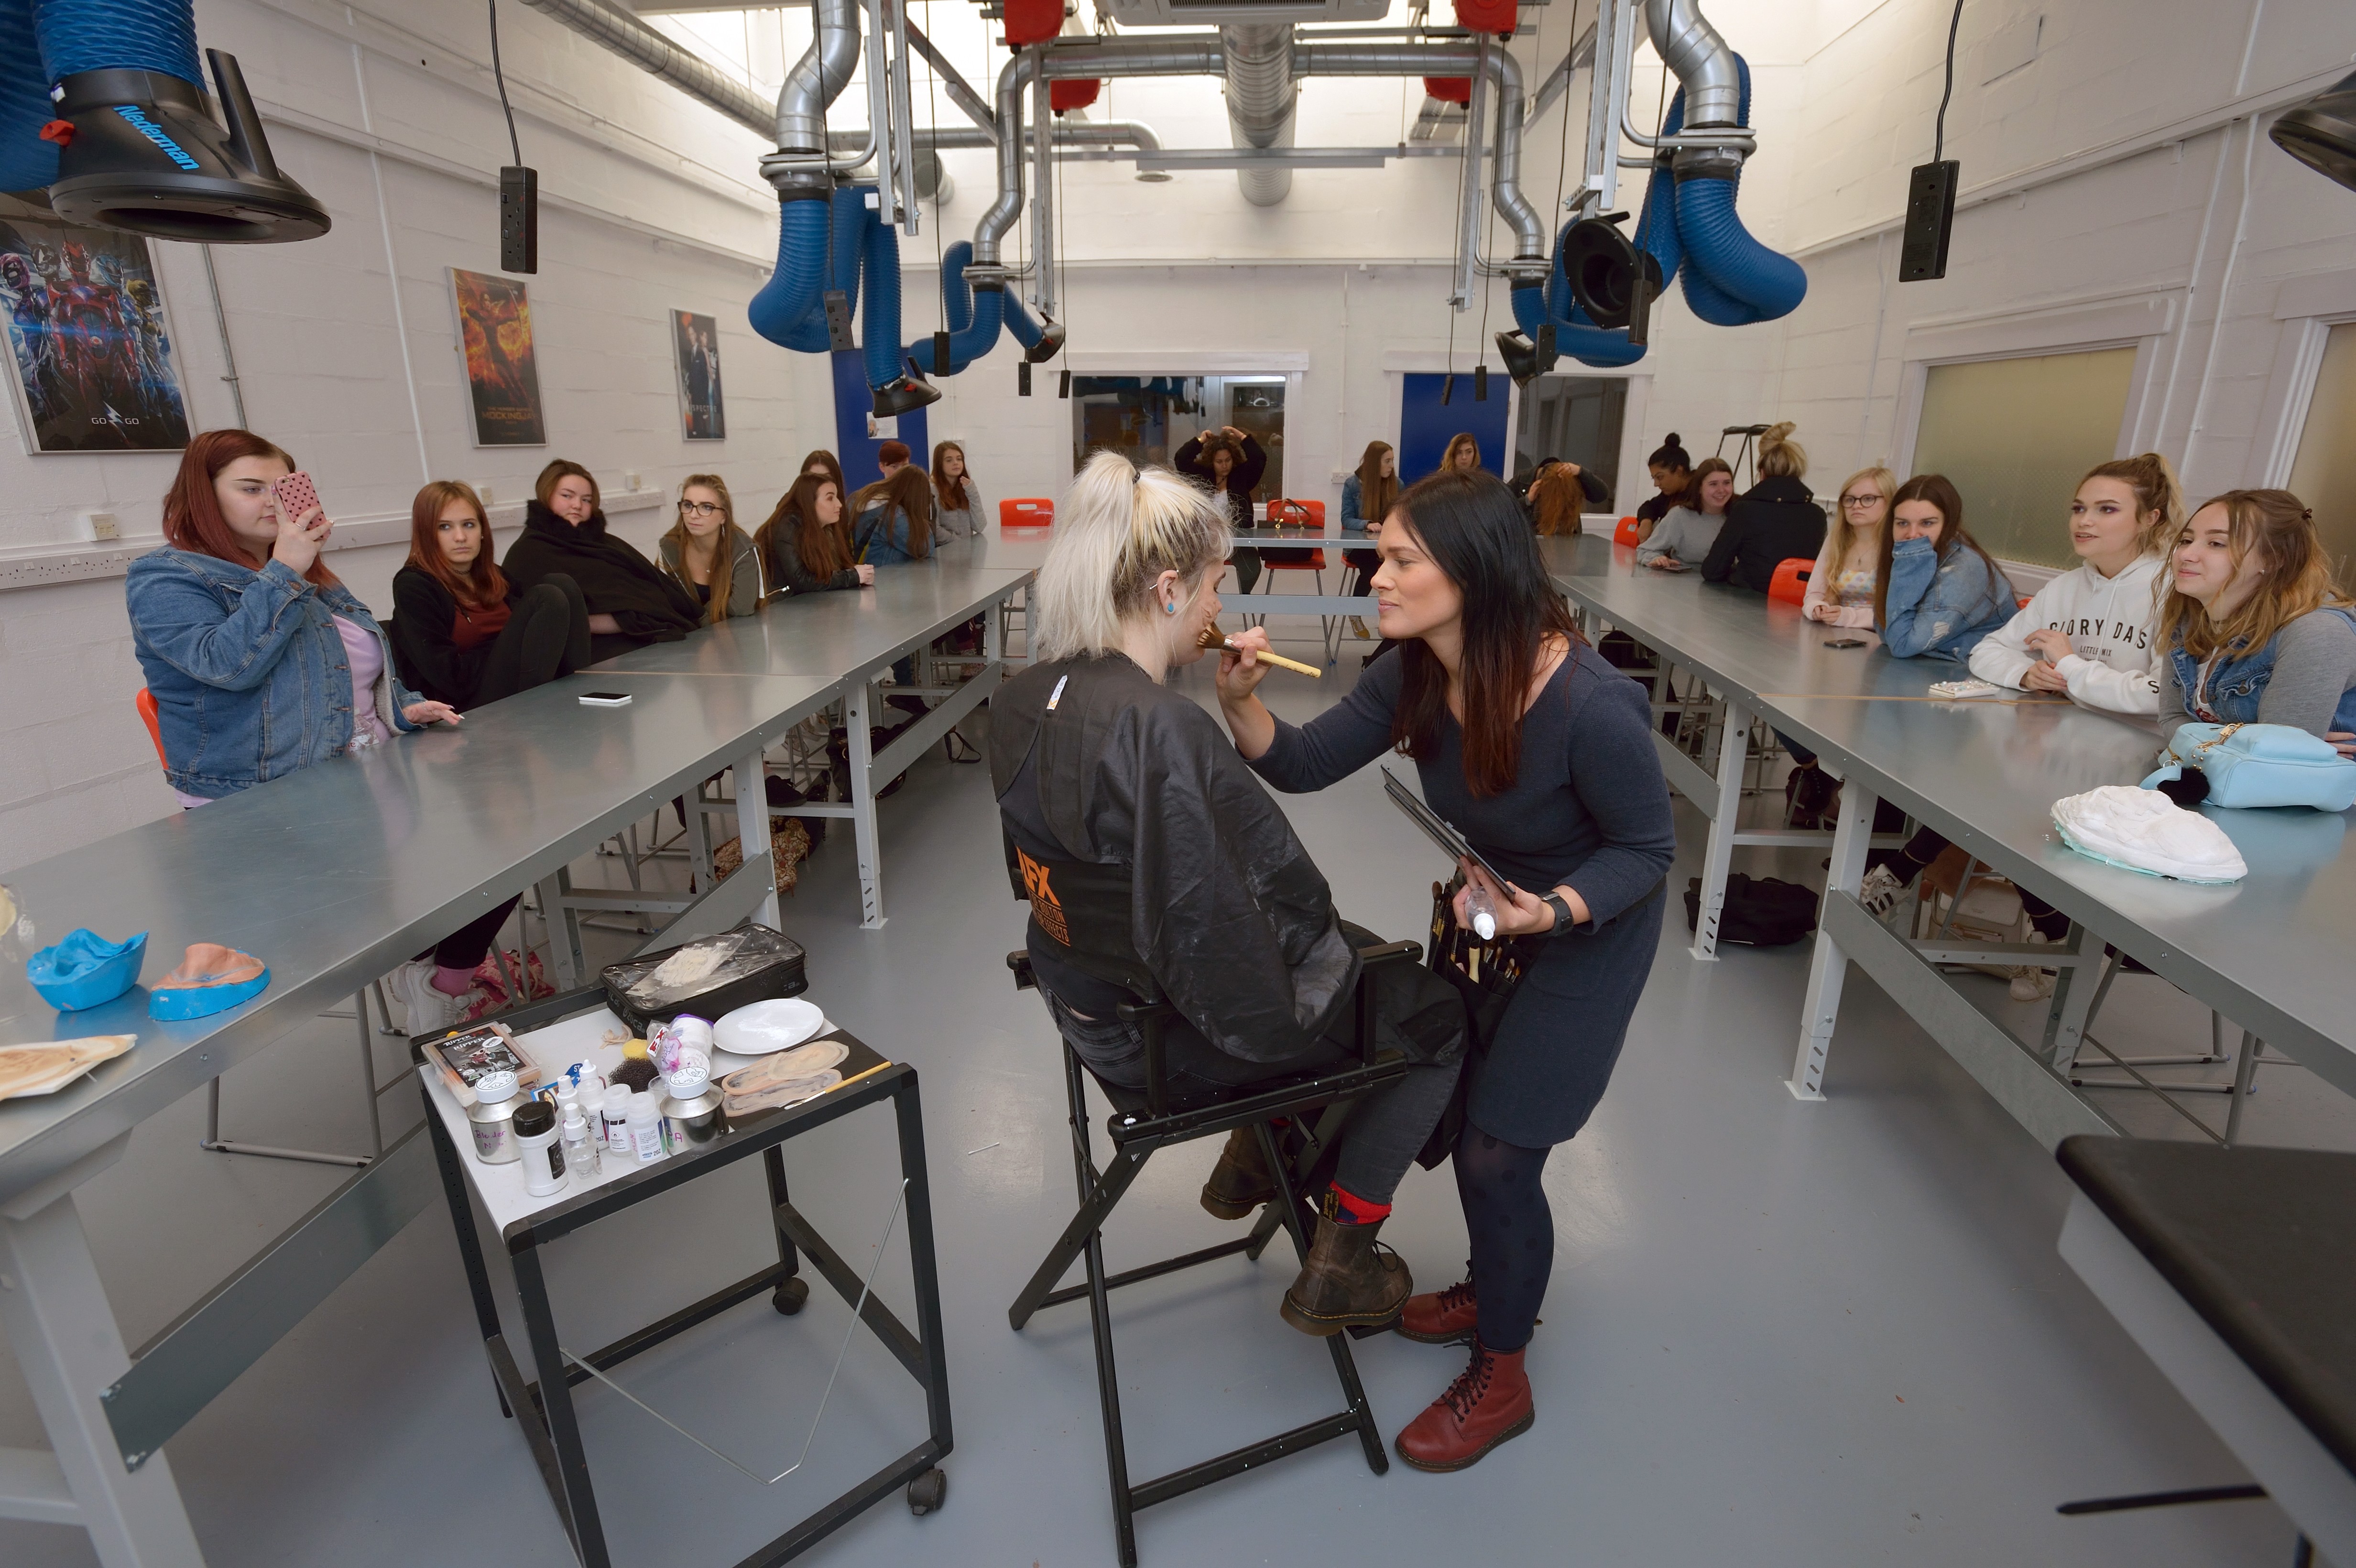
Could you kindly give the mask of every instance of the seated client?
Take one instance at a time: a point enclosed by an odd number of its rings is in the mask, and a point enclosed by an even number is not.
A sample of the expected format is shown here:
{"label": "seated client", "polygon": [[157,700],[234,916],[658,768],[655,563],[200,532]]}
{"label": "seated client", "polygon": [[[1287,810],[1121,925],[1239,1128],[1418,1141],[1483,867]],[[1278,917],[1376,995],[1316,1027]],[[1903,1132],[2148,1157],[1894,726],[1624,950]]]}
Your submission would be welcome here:
{"label": "seated client", "polygon": [[[1231,541],[1219,504],[1166,469],[1135,470],[1118,453],[1098,453],[1073,482],[1032,599],[1033,662],[993,698],[989,758],[1015,894],[1033,901],[1026,941],[1038,987],[1061,1033],[1098,1078],[1127,1088],[1144,1085],[1143,1033],[1115,1013],[1141,969],[1181,1015],[1165,1034],[1165,1077],[1179,1095],[1200,1094],[1349,1061],[1359,945],[1376,940],[1340,921],[1326,881],[1278,807],[1201,705],[1162,684],[1169,668],[1202,658],[1198,636],[1220,611],[1215,584]],[[1342,1136],[1339,1166],[1304,1266],[1284,1296],[1283,1317],[1318,1337],[1395,1318],[1413,1288],[1406,1264],[1372,1244],[1398,1185],[1449,1104],[1462,1047],[1463,1009],[1445,983],[1420,966],[1392,965],[1376,971],[1376,1008],[1383,1040],[1410,1060],[1403,1079],[1362,1097]],[[1220,1218],[1241,1218],[1277,1191],[1250,1128],[1233,1132],[1202,1198]],[[1081,901],[1125,914],[1113,920],[1067,917]]]}

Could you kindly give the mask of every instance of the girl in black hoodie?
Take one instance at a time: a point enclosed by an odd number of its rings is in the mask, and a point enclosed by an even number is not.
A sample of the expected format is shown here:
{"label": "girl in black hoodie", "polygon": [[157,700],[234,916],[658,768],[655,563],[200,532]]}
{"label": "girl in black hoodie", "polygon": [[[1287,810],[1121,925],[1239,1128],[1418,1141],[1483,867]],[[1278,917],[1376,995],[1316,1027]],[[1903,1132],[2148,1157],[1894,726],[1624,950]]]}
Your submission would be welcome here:
{"label": "girl in black hoodie", "polygon": [[656,642],[680,640],[702,623],[703,612],[691,594],[625,540],[609,533],[594,477],[580,464],[561,458],[549,464],[537,478],[535,500],[528,505],[524,528],[500,564],[517,591],[528,591],[552,573],[568,574],[576,581],[588,606],[592,659],[601,661]]}

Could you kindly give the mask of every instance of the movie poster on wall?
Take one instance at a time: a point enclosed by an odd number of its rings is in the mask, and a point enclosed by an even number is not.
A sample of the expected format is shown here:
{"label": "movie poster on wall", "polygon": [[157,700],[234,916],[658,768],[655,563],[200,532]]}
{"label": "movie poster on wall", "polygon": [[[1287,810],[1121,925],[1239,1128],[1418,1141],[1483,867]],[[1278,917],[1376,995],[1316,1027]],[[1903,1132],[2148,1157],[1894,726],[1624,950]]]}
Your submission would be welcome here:
{"label": "movie poster on wall", "polygon": [[519,280],[453,268],[451,273],[472,412],[475,444],[479,447],[541,445],[547,442],[544,411],[537,372],[527,287]]}
{"label": "movie poster on wall", "polygon": [[684,438],[691,441],[719,441],[726,438],[717,327],[715,317],[676,310],[669,313]]}
{"label": "movie poster on wall", "polygon": [[108,453],[181,450],[191,431],[155,269],[145,239],[128,233],[26,219],[0,221],[0,320],[5,320],[19,418],[29,453]]}

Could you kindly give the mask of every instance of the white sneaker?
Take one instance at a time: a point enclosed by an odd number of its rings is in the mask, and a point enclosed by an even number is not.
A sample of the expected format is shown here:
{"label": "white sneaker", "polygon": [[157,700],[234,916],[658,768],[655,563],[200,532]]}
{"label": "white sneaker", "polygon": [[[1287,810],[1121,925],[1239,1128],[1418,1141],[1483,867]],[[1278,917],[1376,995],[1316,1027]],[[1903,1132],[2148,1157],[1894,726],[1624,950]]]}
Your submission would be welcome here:
{"label": "white sneaker", "polygon": [[451,996],[432,985],[437,966],[430,960],[414,960],[402,965],[388,980],[388,990],[402,1004],[407,1019],[407,1033],[413,1038],[447,1029],[465,1021],[469,997]]}
{"label": "white sneaker", "polygon": [[[2013,1001],[2026,1003],[2050,998],[2054,990],[2057,977],[2055,970],[2033,965],[2018,965],[2009,968],[2009,994]],[[2049,940],[2041,933],[2031,931],[2027,939],[2031,944],[2045,944]]]}
{"label": "white sneaker", "polygon": [[1858,901],[1869,912],[1878,917],[1886,915],[1905,889],[1884,864],[1873,868],[1865,877],[1857,895]]}

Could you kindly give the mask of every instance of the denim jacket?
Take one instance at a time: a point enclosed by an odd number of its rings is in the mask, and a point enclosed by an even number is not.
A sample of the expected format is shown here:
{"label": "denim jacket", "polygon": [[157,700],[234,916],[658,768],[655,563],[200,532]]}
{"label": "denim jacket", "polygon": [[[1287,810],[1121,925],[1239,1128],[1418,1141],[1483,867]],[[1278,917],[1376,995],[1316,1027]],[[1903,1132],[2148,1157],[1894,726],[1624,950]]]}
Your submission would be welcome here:
{"label": "denim jacket", "polygon": [[1894,657],[1927,656],[1961,661],[1985,637],[2005,624],[2018,610],[2008,582],[1980,553],[1959,543],[1943,563],[1933,540],[1919,538],[1894,543],[1887,591],[1888,622],[1879,633],[1885,646]]}
{"label": "denim jacket", "polygon": [[422,699],[400,682],[389,638],[360,602],[342,587],[316,588],[274,560],[259,571],[204,554],[166,548],[139,557],[127,570],[126,598],[136,653],[157,707],[168,784],[185,794],[219,798],[342,753],[355,732],[348,656],[333,619],[338,614],[370,630],[383,646],[385,675],[368,698],[396,733],[412,730],[401,709]]}
{"label": "denim jacket", "polygon": [[877,497],[855,520],[852,543],[855,561],[878,566],[907,563],[916,559],[912,549],[907,513],[887,497]]}
{"label": "denim jacket", "polygon": [[1366,532],[1370,521],[1363,516],[1363,483],[1359,475],[1354,473],[1344,479],[1341,499],[1340,527],[1347,531]]}
{"label": "denim jacket", "polygon": [[[2282,647],[2279,635],[2254,653],[2232,660],[2219,655],[2211,672],[2206,693],[2207,706],[2219,723],[2259,722],[2261,707]],[[2184,712],[2179,715],[2161,714],[2163,721],[2201,717],[2194,707],[2200,686],[2201,662],[2185,651],[2179,636],[2168,650]],[[2356,688],[2343,693],[2329,728],[2337,732],[2356,731]],[[2339,614],[2356,629],[2356,613],[2327,604],[2314,613]]]}

